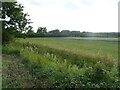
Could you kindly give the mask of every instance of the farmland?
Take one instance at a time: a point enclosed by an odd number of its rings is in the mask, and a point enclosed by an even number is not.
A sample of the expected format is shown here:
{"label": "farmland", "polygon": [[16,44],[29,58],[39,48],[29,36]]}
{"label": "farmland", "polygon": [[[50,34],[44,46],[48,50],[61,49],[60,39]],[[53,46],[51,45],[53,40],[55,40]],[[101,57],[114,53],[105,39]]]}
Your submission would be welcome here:
{"label": "farmland", "polygon": [[[113,88],[116,87],[120,87],[120,81],[118,75],[118,45],[117,38],[87,38],[67,37],[64,37],[60,38],[35,38],[17,39],[13,42],[5,46],[3,46],[3,70],[4,68],[3,77],[3,88],[10,87],[32,88],[30,87],[39,88],[90,88],[104,88],[109,87]],[[12,75],[9,73],[11,72],[15,73]],[[17,70],[12,69],[14,66]],[[6,69],[6,68],[10,68],[11,69]]]}
{"label": "farmland", "polygon": [[[35,43],[44,45],[49,47],[69,50],[69,51],[81,53],[83,54],[98,55],[114,59],[118,59],[118,42],[114,42],[118,40],[117,38],[83,38],[67,37],[65,38],[30,38],[29,40],[29,38],[25,40],[21,40],[23,41],[27,41]],[[105,39],[107,41],[104,41]],[[102,39],[103,41],[101,41]],[[98,41],[95,41],[96,40]]]}

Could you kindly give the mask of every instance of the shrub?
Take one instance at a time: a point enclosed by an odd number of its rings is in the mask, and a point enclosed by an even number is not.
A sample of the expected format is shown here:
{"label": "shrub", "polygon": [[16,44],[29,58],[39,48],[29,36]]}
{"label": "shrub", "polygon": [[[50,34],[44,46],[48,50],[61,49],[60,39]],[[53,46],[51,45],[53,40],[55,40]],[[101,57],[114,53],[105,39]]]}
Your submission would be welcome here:
{"label": "shrub", "polygon": [[9,30],[3,30],[2,33],[2,44],[4,45],[9,43],[14,40],[14,35],[9,32]]}

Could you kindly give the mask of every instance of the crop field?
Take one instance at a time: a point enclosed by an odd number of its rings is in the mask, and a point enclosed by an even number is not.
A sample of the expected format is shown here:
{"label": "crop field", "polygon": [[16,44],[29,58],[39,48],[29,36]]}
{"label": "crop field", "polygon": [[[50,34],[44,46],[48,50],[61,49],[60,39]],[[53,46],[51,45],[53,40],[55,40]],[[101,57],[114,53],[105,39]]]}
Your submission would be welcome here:
{"label": "crop field", "polygon": [[[118,57],[118,42],[115,42],[119,39],[115,38],[84,38],[70,37],[66,37],[64,38],[31,38],[23,40],[21,41],[26,41],[36,43],[42,45],[43,45],[54,48],[59,49],[68,50],[70,51],[79,53],[87,55],[85,54],[87,54],[95,56],[98,55],[109,58],[114,59],[116,59],[117,61]],[[105,39],[107,41],[104,41]],[[102,39],[103,41],[101,41]]]}
{"label": "crop field", "polygon": [[[118,43],[119,43],[117,38],[89,38],[67,37],[58,37],[54,38],[50,37],[52,38],[30,38],[22,39],[18,38],[13,42],[7,45],[2,47],[3,59],[3,88],[13,88],[11,87],[18,88],[109,88],[120,88],[120,80],[118,74]],[[12,68],[17,68],[15,69]]]}

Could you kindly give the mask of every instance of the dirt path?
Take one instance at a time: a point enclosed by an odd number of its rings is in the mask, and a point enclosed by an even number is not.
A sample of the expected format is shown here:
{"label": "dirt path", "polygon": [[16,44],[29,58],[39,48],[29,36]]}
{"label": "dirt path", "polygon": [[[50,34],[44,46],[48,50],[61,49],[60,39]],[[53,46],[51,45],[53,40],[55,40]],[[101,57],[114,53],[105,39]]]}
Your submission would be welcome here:
{"label": "dirt path", "polygon": [[2,85],[3,87],[1,88],[30,88],[34,87],[34,83],[33,82],[32,83],[33,79],[28,70],[26,70],[25,66],[22,64],[21,64],[19,59],[14,56],[7,55],[3,55],[2,64],[2,72],[3,70],[2,74],[2,78],[3,76],[2,81]]}

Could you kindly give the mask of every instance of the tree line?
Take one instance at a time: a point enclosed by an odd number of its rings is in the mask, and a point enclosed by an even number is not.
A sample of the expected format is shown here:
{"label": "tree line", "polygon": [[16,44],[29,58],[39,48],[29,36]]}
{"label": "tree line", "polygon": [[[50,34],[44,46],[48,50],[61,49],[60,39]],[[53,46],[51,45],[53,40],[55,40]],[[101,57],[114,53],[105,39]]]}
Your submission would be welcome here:
{"label": "tree line", "polygon": [[60,31],[59,29],[51,30],[52,31],[47,31],[47,28],[45,27],[38,27],[36,34],[33,30],[29,30],[26,34],[26,37],[116,37],[120,36],[120,33],[114,32],[99,33],[88,32],[82,31],[84,32],[76,31],[64,30]]}

